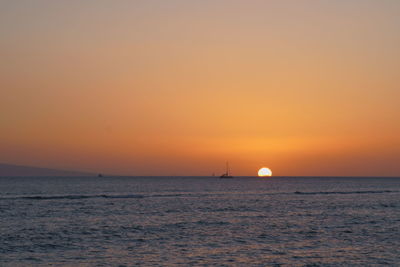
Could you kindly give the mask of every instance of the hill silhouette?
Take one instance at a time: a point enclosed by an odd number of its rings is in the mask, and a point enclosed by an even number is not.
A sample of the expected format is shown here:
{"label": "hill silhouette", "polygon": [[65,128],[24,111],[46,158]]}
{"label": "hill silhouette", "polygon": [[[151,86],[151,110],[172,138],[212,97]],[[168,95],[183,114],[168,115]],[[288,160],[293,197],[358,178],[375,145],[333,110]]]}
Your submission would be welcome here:
{"label": "hill silhouette", "polygon": [[85,172],[65,170],[61,170],[46,168],[28,166],[24,166],[8,164],[0,163],[0,177],[4,177],[6,176],[10,177],[17,176],[92,176],[96,174]]}

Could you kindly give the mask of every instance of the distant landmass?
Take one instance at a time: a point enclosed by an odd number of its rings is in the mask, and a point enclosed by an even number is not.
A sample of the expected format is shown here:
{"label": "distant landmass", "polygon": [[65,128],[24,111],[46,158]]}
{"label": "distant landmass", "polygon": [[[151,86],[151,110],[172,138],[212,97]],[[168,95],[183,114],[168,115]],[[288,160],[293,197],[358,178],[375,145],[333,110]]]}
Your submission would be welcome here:
{"label": "distant landmass", "polygon": [[92,173],[73,171],[61,170],[45,168],[26,166],[13,165],[9,164],[4,164],[0,163],[0,177],[4,177],[6,176],[10,177],[17,176],[93,176],[96,174]]}

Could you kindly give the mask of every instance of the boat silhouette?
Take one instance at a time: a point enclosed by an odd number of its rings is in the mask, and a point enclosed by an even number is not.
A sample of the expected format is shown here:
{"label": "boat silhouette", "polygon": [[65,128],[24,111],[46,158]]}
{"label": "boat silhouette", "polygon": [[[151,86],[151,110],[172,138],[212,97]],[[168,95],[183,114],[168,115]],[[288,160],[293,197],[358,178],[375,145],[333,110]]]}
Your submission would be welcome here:
{"label": "boat silhouette", "polygon": [[230,163],[226,162],[226,172],[221,175],[220,178],[233,178],[233,177],[230,172],[229,164]]}

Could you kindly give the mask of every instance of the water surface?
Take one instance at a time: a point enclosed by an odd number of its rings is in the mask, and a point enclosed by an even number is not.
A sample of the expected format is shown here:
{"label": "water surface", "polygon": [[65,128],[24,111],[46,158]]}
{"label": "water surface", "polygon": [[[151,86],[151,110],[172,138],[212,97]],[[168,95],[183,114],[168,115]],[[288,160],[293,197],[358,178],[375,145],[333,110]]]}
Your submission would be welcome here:
{"label": "water surface", "polygon": [[278,266],[397,265],[400,261],[398,250],[400,246],[400,178],[299,178],[293,177],[257,178],[245,177],[230,179],[202,177],[27,177],[23,178],[0,178],[0,266],[133,266],[137,265],[154,266],[176,265],[189,266],[253,266],[274,265]]}

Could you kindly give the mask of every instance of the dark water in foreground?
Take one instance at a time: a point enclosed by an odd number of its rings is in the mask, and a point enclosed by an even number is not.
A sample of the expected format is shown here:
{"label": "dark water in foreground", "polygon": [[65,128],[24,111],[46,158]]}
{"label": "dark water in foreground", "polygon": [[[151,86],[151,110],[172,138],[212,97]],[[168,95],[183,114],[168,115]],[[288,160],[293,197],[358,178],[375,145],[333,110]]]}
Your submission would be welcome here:
{"label": "dark water in foreground", "polygon": [[0,266],[131,266],[135,265],[154,266],[178,265],[187,266],[262,266],[266,265],[317,266],[357,265],[361,266],[400,265],[400,178],[244,178],[226,179],[194,177],[163,177],[65,178],[0,178]]}

